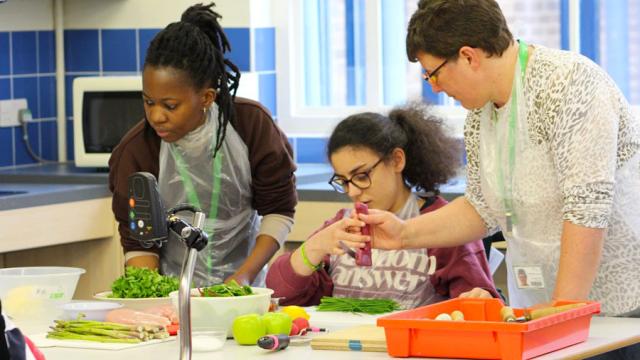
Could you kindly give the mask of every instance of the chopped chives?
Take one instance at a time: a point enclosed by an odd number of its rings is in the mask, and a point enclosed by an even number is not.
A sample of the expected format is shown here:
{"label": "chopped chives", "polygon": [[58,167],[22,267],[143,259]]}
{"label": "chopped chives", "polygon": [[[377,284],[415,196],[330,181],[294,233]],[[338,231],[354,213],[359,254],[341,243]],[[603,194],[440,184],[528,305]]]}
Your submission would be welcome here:
{"label": "chopped chives", "polygon": [[401,307],[397,302],[391,299],[365,299],[330,297],[322,297],[320,303],[317,308],[318,311],[333,311],[359,313],[374,314],[379,314],[399,310]]}

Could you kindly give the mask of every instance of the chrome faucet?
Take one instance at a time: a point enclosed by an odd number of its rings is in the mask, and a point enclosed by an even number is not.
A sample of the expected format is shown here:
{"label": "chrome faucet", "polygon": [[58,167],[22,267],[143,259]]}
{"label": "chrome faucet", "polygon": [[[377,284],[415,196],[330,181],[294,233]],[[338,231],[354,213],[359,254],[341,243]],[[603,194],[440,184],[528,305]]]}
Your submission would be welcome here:
{"label": "chrome faucet", "polygon": [[189,243],[187,239],[191,239],[195,229],[199,233],[197,236],[200,240],[204,239],[204,247],[207,243],[207,234],[201,230],[205,221],[205,213],[198,211],[194,213],[193,227],[186,227],[181,230],[180,236],[187,246],[185,257],[182,265],[179,292],[179,317],[180,321],[179,325],[180,333],[180,360],[190,360],[192,355],[192,336],[190,304],[191,304],[190,287],[192,280],[198,251],[201,250],[194,242]]}
{"label": "chrome faucet", "polygon": [[[128,177],[129,195],[129,210],[130,222],[129,227],[132,238],[137,239],[144,248],[156,247],[160,248],[169,238],[170,231],[180,238],[187,248],[181,271],[178,302],[180,325],[180,360],[190,360],[192,355],[190,304],[190,287],[192,280],[198,252],[206,247],[208,240],[207,234],[203,231],[206,215],[198,208],[188,204],[179,205],[166,211],[157,188],[157,182],[153,174],[146,172],[135,172]],[[188,211],[194,214],[192,225],[180,218],[176,214],[184,211]]]}

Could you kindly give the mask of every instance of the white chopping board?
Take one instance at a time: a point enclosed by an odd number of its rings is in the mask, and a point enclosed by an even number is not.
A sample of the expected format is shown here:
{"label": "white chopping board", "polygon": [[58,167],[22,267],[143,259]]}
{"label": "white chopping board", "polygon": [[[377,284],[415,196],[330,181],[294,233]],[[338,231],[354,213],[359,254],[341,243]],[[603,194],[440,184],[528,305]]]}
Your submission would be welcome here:
{"label": "white chopping board", "polygon": [[39,333],[41,334],[29,335],[28,337],[38,348],[58,347],[90,349],[103,350],[121,350],[150,345],[165,342],[174,341],[177,336],[171,336],[164,339],[157,339],[136,343],[105,343],[81,340],[66,340],[50,339],[46,337],[46,333]]}
{"label": "white chopping board", "polygon": [[373,315],[357,313],[339,312],[330,311],[330,312],[317,311],[315,306],[304,308],[310,316],[309,322],[311,326],[325,328],[331,331],[339,330],[361,325],[376,325],[376,322],[379,317],[388,315],[393,313]]}

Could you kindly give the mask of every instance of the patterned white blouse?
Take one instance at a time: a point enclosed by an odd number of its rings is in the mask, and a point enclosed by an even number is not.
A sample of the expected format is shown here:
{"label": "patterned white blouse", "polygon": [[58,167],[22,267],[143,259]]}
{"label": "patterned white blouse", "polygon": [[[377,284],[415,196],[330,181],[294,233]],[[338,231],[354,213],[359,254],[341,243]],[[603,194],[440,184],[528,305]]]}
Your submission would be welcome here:
{"label": "patterned white blouse", "polygon": [[[539,264],[548,274],[545,295],[549,300],[555,286],[559,257],[563,220],[591,228],[605,228],[604,248],[599,271],[589,298],[602,302],[602,313],[609,315],[637,314],[640,309],[640,121],[631,114],[630,107],[613,81],[602,69],[585,57],[574,53],[536,46],[527,66],[523,91],[524,99],[517,102],[525,109],[526,125],[526,151],[516,151],[512,182],[512,193],[520,224],[512,234],[506,237],[508,242],[507,261],[510,273],[510,294],[514,285],[513,266]],[[499,195],[490,191],[483,176],[483,166],[494,159],[482,159],[488,146],[494,154],[508,151],[503,142],[480,136],[492,130],[486,127],[498,126],[488,121],[498,110],[490,103],[469,113],[465,125],[465,143],[468,156],[466,197],[483,219],[489,232],[506,229],[505,209]],[[519,258],[510,257],[511,247],[518,247]],[[539,244],[546,246],[547,251],[537,251]]]}

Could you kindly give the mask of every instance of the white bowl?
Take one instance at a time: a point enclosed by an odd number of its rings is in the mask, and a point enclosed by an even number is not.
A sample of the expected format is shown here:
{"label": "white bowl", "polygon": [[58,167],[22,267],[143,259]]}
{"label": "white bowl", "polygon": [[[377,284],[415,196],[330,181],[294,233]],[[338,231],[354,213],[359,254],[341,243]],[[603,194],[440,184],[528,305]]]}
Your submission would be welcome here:
{"label": "white bowl", "polygon": [[167,305],[171,305],[172,303],[170,297],[139,298],[114,298],[110,297],[113,291],[104,291],[106,292],[101,292],[94,295],[93,298],[98,300],[116,302],[122,304],[126,308],[134,310],[144,310],[153,307]]}
{"label": "white bowl", "polygon": [[24,329],[37,331],[45,329],[52,324],[54,319],[58,319],[62,312],[60,306],[70,301],[75,291],[80,275],[85,273],[85,269],[68,267],[21,267],[17,268],[8,268],[0,269],[0,299],[2,303],[2,310],[14,319],[18,326]]}
{"label": "white bowl", "polygon": [[[252,287],[254,294],[250,295],[230,297],[201,297],[198,289],[191,289],[191,322],[192,328],[203,328],[215,326],[227,329],[227,336],[231,338],[233,320],[238,316],[252,313],[256,313],[261,315],[268,311],[270,303],[270,298],[274,291],[268,288],[264,288]],[[174,307],[179,311],[178,298],[178,291],[174,291],[169,294]]]}
{"label": "white bowl", "polygon": [[83,320],[105,321],[106,315],[109,311],[123,307],[121,303],[102,301],[78,301],[76,302],[72,302],[62,305],[63,313],[63,320],[74,320],[78,318],[79,314],[84,314]]}

